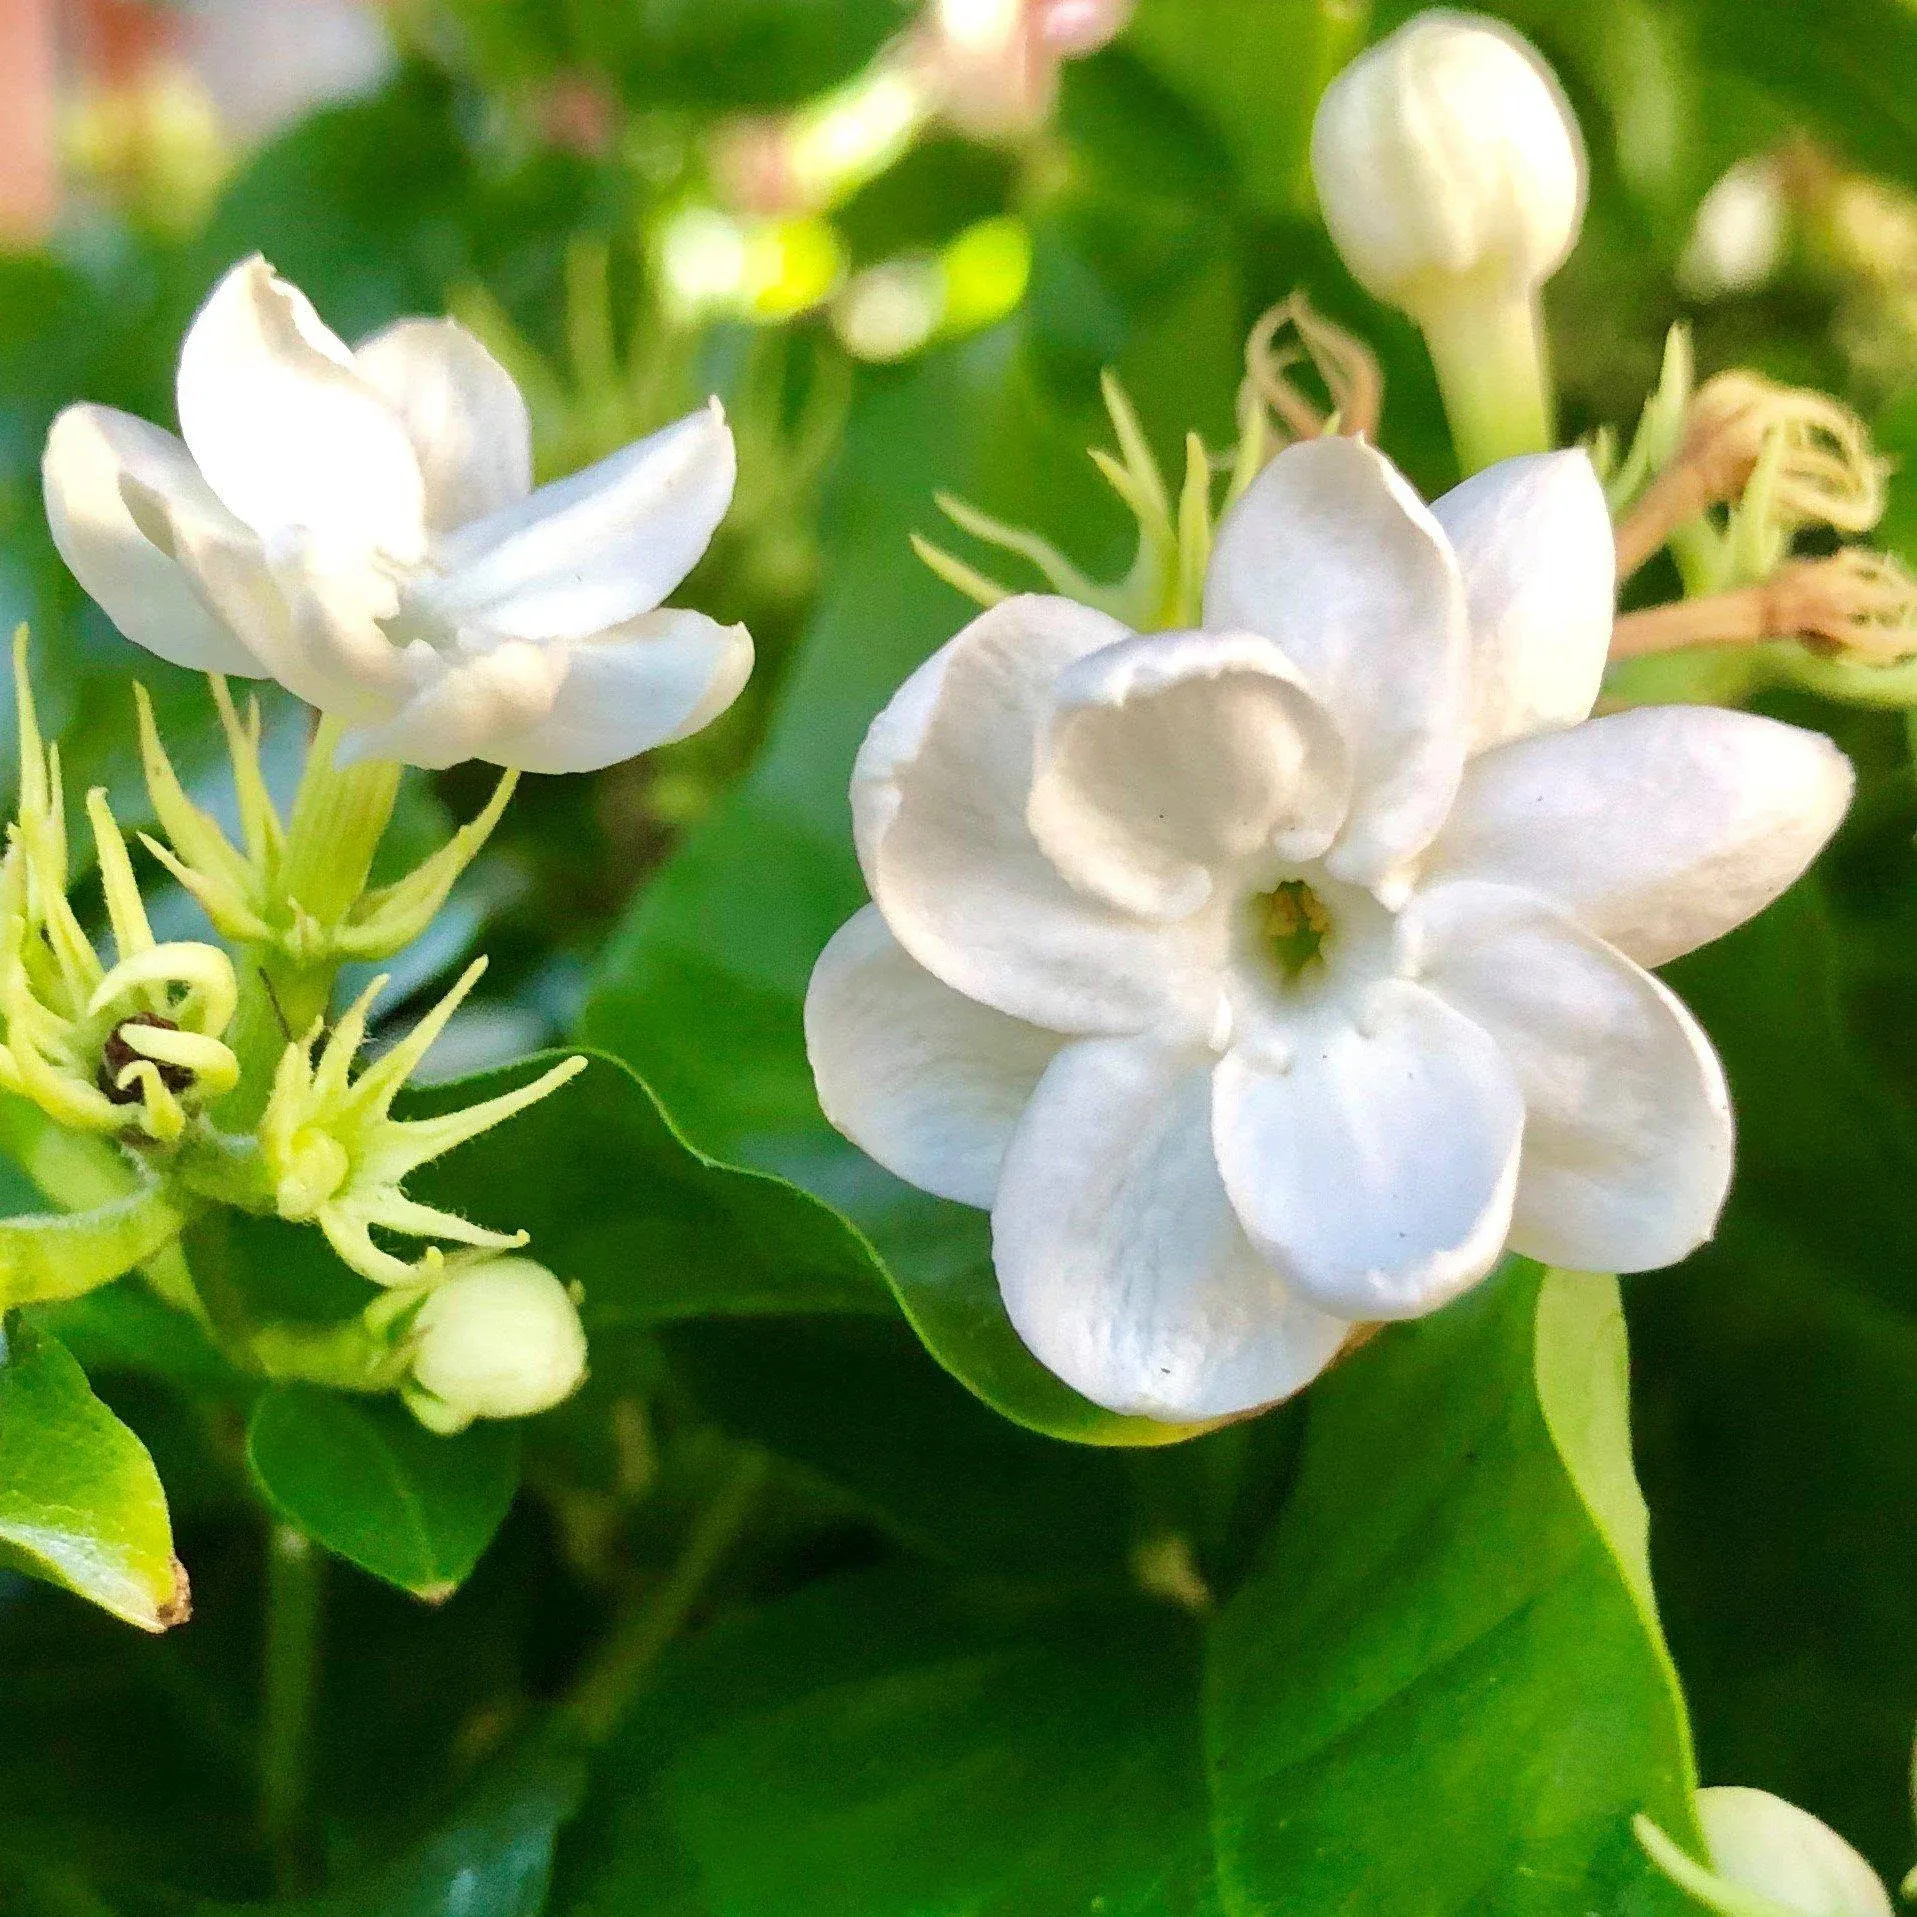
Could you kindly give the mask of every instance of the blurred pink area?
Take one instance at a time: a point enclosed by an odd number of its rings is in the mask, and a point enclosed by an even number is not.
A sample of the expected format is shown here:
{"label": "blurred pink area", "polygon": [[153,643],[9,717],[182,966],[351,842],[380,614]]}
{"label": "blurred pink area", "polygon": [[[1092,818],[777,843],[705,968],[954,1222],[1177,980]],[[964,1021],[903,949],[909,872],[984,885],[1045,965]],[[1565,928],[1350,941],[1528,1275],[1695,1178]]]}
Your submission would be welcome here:
{"label": "blurred pink area", "polygon": [[50,231],[58,210],[59,188],[56,141],[56,51],[54,0],[0,0],[0,183],[0,246],[32,245]]}
{"label": "blurred pink area", "polygon": [[49,237],[62,209],[61,122],[66,106],[78,98],[134,94],[164,72],[189,75],[227,137],[237,146],[252,144],[312,107],[369,90],[390,70],[393,49],[378,0],[22,0],[0,0],[0,246],[34,246]]}

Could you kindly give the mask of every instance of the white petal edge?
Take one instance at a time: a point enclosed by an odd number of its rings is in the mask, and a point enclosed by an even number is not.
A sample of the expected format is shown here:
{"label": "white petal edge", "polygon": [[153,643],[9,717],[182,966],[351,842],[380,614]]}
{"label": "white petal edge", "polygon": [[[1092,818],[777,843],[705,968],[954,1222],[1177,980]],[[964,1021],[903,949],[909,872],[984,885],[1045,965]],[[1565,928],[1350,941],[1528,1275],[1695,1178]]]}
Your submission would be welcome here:
{"label": "white petal edge", "polygon": [[1463,877],[1513,885],[1557,903],[1586,928],[1644,966],[1660,965],[1735,928],[1777,898],[1804,872],[1840,824],[1855,782],[1850,762],[1824,736],[1752,714],[1712,707],[1643,707],[1507,743],[1472,762],[1448,823],[1425,863],[1426,883]]}
{"label": "white petal edge", "polygon": [[987,1210],[996,1194],[1000,1165],[1019,1119],[1063,1039],[964,999],[917,965],[893,939],[876,907],[866,906],[827,943],[810,977],[804,1012],[807,1052],[822,1107],[832,1125],[879,1164],[922,1191]]}
{"label": "white petal edge", "polygon": [[694,611],[664,608],[584,642],[540,646],[518,640],[445,655],[415,645],[402,658],[418,675],[417,690],[395,715],[347,736],[344,761],[387,756],[426,768],[441,768],[473,758],[535,774],[582,773],[618,763],[698,730],[728,708],[749,677],[754,659],[751,637],[743,626],[724,626]]}
{"label": "white petal edge", "polygon": [[1344,818],[1351,780],[1343,740],[1284,655],[1271,641],[1252,634],[1173,632],[1122,640],[1068,666],[1055,685],[1049,717],[1039,739],[1027,819],[1037,843],[1064,876],[1083,890],[1139,915],[1168,920],[1186,916],[1213,897],[1214,877],[1258,858],[1315,859],[1329,846]]}
{"label": "white petal edge", "polygon": [[1661,982],[1540,899],[1508,888],[1462,881],[1414,899],[1400,925],[1414,948],[1420,982],[1491,1035],[1515,1074],[1526,1106],[1524,1144],[1509,1240],[1511,1249],[1551,1265],[1590,1271],[1637,1273],[1673,1265],[1711,1237],[1728,1190],[1734,1157],[1733,1117],[1721,1063],[1698,1022]]}
{"label": "white petal edge", "polygon": [[536,724],[481,751],[477,756],[531,773],[591,772],[695,733],[727,711],[747,683],[754,665],[754,644],[745,625],[723,625],[700,612],[663,607],[590,639],[546,648],[566,661],[549,714]]}
{"label": "white petal edge", "polygon": [[1813,1917],[1893,1917],[1893,1900],[1873,1868],[1848,1842],[1812,1814],[1767,1792],[1742,1786],[1714,1786],[1698,1791],[1698,1813],[1716,1873],[1726,1882],[1770,1900],[1783,1911]]}
{"label": "white petal edge", "polygon": [[1395,979],[1370,989],[1362,1027],[1326,1022],[1297,1048],[1289,1071],[1279,1072],[1235,1052],[1220,1061],[1214,1078],[1213,1135],[1224,1184],[1253,1244],[1298,1292],[1325,1310],[1358,1320],[1424,1316],[1471,1287],[1493,1267],[1506,1244],[1519,1168],[1525,1110],[1515,1078],[1492,1038],[1429,991]]}
{"label": "white petal edge", "polygon": [[1276,642],[1335,718],[1352,758],[1353,798],[1348,824],[1326,863],[1336,877],[1369,885],[1393,877],[1438,831],[1455,791],[1465,751],[1469,690],[1464,588],[1455,557],[1437,521],[1387,459],[1361,440],[1332,436],[1288,447],[1269,464],[1221,522],[1205,588],[1204,625],[1213,631],[1257,631]]}
{"label": "white petal edge", "polygon": [[440,536],[520,502],[532,486],[531,426],[527,405],[512,377],[479,340],[455,321],[414,318],[395,322],[359,345],[353,354],[359,373],[401,421],[413,446],[423,478],[425,515],[429,532]]}
{"label": "white petal edge", "polygon": [[255,255],[229,271],[204,303],[183,341],[176,388],[182,435],[202,474],[219,498],[270,546],[301,531],[342,552],[381,552],[401,564],[418,563],[425,551],[423,480],[407,429],[356,368],[352,354],[319,318],[306,297]]}
{"label": "white petal edge", "polygon": [[427,616],[455,626],[470,622],[495,633],[531,640],[581,639],[656,608],[685,577],[704,552],[730,505],[737,469],[732,434],[716,398],[708,406],[452,535],[439,548],[445,576],[417,587],[412,601]]}
{"label": "white petal edge", "polygon": [[[174,522],[190,518],[219,529],[233,542],[252,546],[252,533],[228,513],[201,478],[182,442],[159,427],[114,409],[80,404],[64,410],[52,424],[42,462],[44,499],[54,543],[75,577],[125,637],[172,664],[199,671],[258,677],[266,670],[213,607],[180,557]],[[140,510],[137,517],[127,498],[129,487]]]}
{"label": "white petal edge", "polygon": [[1006,1309],[1021,1338],[1047,1368],[1089,1399],[1114,1411],[1178,1422],[1233,1415],[1291,1396],[1321,1372],[1343,1344],[1351,1325],[1296,1296],[1256,1254],[1237,1221],[1220,1182],[1209,1135],[1210,1061],[1205,1053],[1164,1051],[1142,1040],[1101,1039],[1069,1044],[1043,1076],[1005,1156],[992,1220],[994,1260]]}
{"label": "white petal edge", "polygon": [[1589,716],[1598,696],[1614,621],[1615,543],[1607,502],[1588,454],[1575,450],[1507,459],[1480,472],[1434,502],[1432,512],[1456,551],[1464,580],[1470,628],[1472,753],[1539,730],[1576,724]]}
{"label": "white petal edge", "polygon": [[960,994],[1024,1021],[1063,1033],[1130,1032],[1167,1019],[1187,1018],[1208,1029],[1215,1011],[1224,946],[1209,927],[1160,927],[1074,890],[1040,849],[1026,822],[1036,736],[1059,674],[1077,659],[1132,635],[1114,619],[1064,599],[1021,595],[982,614],[914,673],[875,721],[855,762],[851,794],[855,834],[870,890],[894,935],[915,959]]}

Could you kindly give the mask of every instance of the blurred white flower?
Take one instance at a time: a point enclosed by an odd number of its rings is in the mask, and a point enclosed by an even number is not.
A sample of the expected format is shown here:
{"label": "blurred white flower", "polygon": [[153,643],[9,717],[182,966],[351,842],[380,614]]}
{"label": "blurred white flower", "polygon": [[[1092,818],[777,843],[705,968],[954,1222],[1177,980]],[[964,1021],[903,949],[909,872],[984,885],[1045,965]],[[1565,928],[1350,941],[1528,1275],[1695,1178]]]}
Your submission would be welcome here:
{"label": "blurred white flower", "polygon": [[1782,168],[1773,157],[1760,156],[1735,163],[1714,183],[1699,205],[1693,229],[1676,271],[1681,289],[1695,297],[1709,299],[1759,290],[1774,276],[1783,260],[1788,233],[1788,212]]}
{"label": "blurred white flower", "polygon": [[1136,636],[1110,617],[1058,597],[1012,598],[976,620],[910,678],[871,728],[853,775],[855,836],[873,900],[821,954],[806,1002],[808,1046],[826,1114],[877,1161],[924,1190],[992,1211],[995,1265],[1010,1318],[1037,1357],[1080,1392],[1109,1408],[1178,1420],[1227,1415],[1289,1395],[1329,1363],[1355,1322],[1425,1314],[1484,1277],[1506,1247],[1573,1269],[1644,1270],[1675,1262],[1711,1233],[1731,1171],[1731,1121],[1721,1069],[1702,1030],[1647,970],[1745,920],[1798,876],[1837,825],[1853,784],[1849,764],[1824,738],[1739,711],[1661,707],[1590,719],[1612,626],[1613,547],[1603,492],[1581,452],[1510,460],[1425,508],[1381,454],[1356,439],[1324,438],[1281,452],[1223,521],[1205,585],[1203,629]]}
{"label": "blurred white flower", "polygon": [[478,1419],[522,1418],[551,1409],[573,1393],[586,1375],[587,1344],[577,1309],[566,1288],[553,1273],[530,1259],[504,1256],[455,1273],[427,1294],[414,1322],[416,1342],[405,1400],[421,1422],[442,1433],[454,1434]]}
{"label": "blurred white flower", "polygon": [[1751,1788],[1722,1786],[1703,1789],[1698,1794],[1699,1812],[1715,1870],[1725,1882],[1768,1899],[1796,1917],[1892,1917],[1893,1905],[1885,1886],[1868,1863],[1844,1839],[1811,1814],[1771,1794]]}
{"label": "blurred white flower", "polygon": [[223,278],[186,334],[176,389],[183,439],[121,411],[72,406],[55,421],[42,466],[53,537],[70,568],[128,637],[176,665],[274,679],[347,726],[340,755],[442,767],[470,758],[534,772],[590,771],[698,729],[729,706],[752,669],[748,632],[661,603],[702,554],[730,502],[735,470],[732,439],[717,402],[581,472],[532,492],[527,408],[512,380],[476,339],[451,321],[401,320],[351,351],[326,328],[304,296],[255,256]]}

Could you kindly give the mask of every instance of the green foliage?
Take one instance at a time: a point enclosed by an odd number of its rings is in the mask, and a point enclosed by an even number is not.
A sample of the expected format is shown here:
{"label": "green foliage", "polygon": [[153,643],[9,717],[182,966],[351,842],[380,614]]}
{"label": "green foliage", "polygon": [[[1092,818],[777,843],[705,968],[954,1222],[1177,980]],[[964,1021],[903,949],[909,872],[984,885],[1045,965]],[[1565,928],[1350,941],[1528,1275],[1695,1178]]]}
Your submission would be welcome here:
{"label": "green foliage", "polygon": [[387,1399],[360,1401],[312,1386],[286,1385],[265,1392],[254,1407],[247,1433],[247,1461],[263,1496],[282,1519],[348,1561],[429,1602],[443,1601],[465,1580],[505,1518],[518,1482],[518,1438],[512,1426],[480,1425],[454,1439],[428,1434],[399,1404]]}
{"label": "green foliage", "polygon": [[174,1552],[165,1494],[144,1446],[91,1391],[83,1372],[57,1340],[17,1313],[0,1320],[0,1567],[29,1570],[86,1598],[144,1630],[161,1631],[185,1617],[189,1602],[185,1574]]}
{"label": "green foliage", "polygon": [[949,1908],[1044,1917],[1092,1908],[1193,1917],[1230,1913],[1680,1911],[1689,1907],[1638,1852],[1628,1822],[1643,1809],[1696,1848],[1683,1709],[1646,1600],[1640,1529],[1623,1437],[1625,1355],[1611,1282],[1517,1266],[1456,1311],[1387,1333],[1314,1392],[1300,1479],[1247,1578],[1189,1611],[1114,1597],[1072,1604],[894,1571],[816,1587],[712,1634],[684,1657],[610,1751],[596,1797],[563,1853],[557,1909],[568,1917],[721,1912],[747,1917],[803,1910],[824,1884],[847,1917]]}

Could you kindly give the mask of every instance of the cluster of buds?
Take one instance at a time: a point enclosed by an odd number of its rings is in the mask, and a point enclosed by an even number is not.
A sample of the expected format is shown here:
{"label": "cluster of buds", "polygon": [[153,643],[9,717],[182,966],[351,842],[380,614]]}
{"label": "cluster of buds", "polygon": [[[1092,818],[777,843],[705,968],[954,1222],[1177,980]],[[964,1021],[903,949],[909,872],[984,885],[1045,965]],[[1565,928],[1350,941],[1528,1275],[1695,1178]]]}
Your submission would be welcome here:
{"label": "cluster of buds", "polygon": [[[560,1402],[584,1377],[586,1344],[573,1292],[521,1253],[527,1234],[493,1229],[409,1197],[404,1184],[417,1169],[555,1092],[586,1066],[570,1058],[517,1090],[428,1118],[394,1117],[398,1096],[485,968],[479,960],[397,1044],[361,1062],[379,978],[329,1027],[324,1012],[343,959],[395,953],[424,930],[491,830],[514,783],[508,773],[487,809],[407,877],[376,890],[364,882],[398,785],[396,766],[335,767],[333,728],[320,726],[289,820],[273,804],[262,769],[258,704],[241,717],[221,680],[211,683],[232,759],[240,827],[238,844],[183,789],[142,692],[138,706],[146,774],[160,834],[141,843],[205,910],[239,958],[212,942],[156,940],[128,846],[101,790],[86,800],[114,959],[98,954],[74,907],[59,754],[41,736],[21,629],[13,661],[22,765],[19,805],[0,865],[0,1091],[9,1094],[9,1145],[67,1212],[7,1221],[0,1233],[0,1307],[81,1292],[150,1264],[196,1215],[218,1205],[318,1228],[346,1266],[379,1290],[358,1315],[326,1327],[258,1320],[245,1300],[202,1301],[183,1260],[171,1260],[165,1295],[200,1316],[236,1359],[265,1372],[361,1391],[398,1392],[432,1430],[452,1433],[479,1417],[520,1417]],[[287,1000],[319,1007],[296,1034],[281,1029]],[[381,1240],[420,1240],[420,1255],[402,1259]]]}

